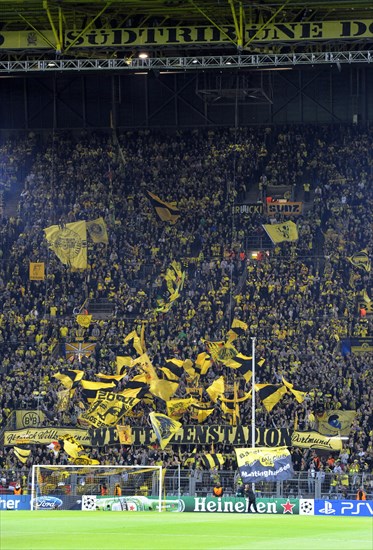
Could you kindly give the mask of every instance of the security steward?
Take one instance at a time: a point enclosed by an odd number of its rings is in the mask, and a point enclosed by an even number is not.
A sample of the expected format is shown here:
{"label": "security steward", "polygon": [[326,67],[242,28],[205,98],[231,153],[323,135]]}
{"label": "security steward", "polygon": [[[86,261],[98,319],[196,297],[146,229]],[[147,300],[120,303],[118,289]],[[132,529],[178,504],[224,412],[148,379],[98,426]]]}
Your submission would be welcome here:
{"label": "security steward", "polygon": [[223,487],[222,487],[220,482],[217,482],[214,487],[213,490],[213,496],[219,498],[223,496]]}
{"label": "security steward", "polygon": [[20,483],[17,482],[13,489],[14,496],[15,495],[21,495],[23,494],[23,490],[20,484]]}

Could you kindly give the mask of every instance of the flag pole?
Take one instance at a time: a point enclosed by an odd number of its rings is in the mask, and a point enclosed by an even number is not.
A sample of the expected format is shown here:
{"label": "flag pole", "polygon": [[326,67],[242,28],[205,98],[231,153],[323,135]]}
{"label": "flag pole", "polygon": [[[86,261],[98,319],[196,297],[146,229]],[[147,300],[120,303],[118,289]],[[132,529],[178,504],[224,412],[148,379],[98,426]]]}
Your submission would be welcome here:
{"label": "flag pole", "polygon": [[252,379],[251,377],[252,383],[252,405],[251,428],[251,444],[252,448],[255,448],[255,444],[256,434],[255,435],[256,427],[256,419],[255,396],[255,360],[256,362],[255,355],[255,347],[256,337],[251,337],[252,345]]}
{"label": "flag pole", "polygon": [[[256,410],[255,403],[256,405],[255,392],[255,368],[256,364],[255,351],[255,347],[256,337],[251,337],[252,345],[252,403],[251,434],[251,446],[253,450],[255,448],[256,430]],[[255,483],[251,483],[252,490],[255,495]]]}

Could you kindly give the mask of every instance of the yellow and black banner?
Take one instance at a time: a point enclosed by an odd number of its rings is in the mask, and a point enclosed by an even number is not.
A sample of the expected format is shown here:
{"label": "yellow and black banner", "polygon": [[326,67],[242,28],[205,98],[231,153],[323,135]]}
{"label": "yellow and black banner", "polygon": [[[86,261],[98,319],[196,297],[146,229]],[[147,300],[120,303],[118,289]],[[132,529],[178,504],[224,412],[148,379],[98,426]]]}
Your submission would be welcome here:
{"label": "yellow and black banner", "polygon": [[227,338],[229,342],[232,342],[241,336],[243,336],[248,329],[248,324],[238,319],[234,319],[232,323],[231,328],[227,333]]}
{"label": "yellow and black banner", "polygon": [[67,454],[74,459],[78,457],[79,453],[84,450],[83,446],[77,441],[73,435],[69,434],[65,434],[61,439],[63,440],[63,448],[66,453]]}
{"label": "yellow and black banner", "polygon": [[[65,47],[94,48],[109,48],[159,46],[168,46],[215,45],[237,43],[238,39],[234,24],[217,27],[212,25],[175,27],[171,26],[124,28],[97,28],[90,26],[85,32],[81,28],[73,29],[68,29],[64,32],[63,41]],[[359,40],[371,40],[373,36],[373,19],[355,19],[354,20],[273,22],[264,25],[260,24],[246,25],[243,38],[244,44],[249,41],[253,44],[302,41]],[[50,30],[39,32],[32,30],[20,31],[5,31],[0,33],[0,49],[22,50],[33,49],[56,49],[57,45],[54,33]]]}
{"label": "yellow and black banner", "polygon": [[131,356],[117,356],[116,359],[116,370],[118,375],[126,373],[128,368],[132,367],[133,360]]}
{"label": "yellow and black banner", "polygon": [[202,376],[207,374],[207,372],[212,365],[212,360],[210,356],[207,352],[203,352],[199,353],[195,361],[195,368],[196,372]]}
{"label": "yellow and black banner", "polygon": [[158,196],[154,194],[149,191],[147,191],[148,196],[157,214],[162,221],[166,221],[170,222],[174,224],[180,216],[180,212],[175,202],[165,202],[161,200]]}
{"label": "yellow and black banner", "polygon": [[284,384],[287,388],[294,396],[298,402],[298,403],[302,403],[304,400],[307,394],[307,392],[299,388],[293,387],[295,386],[291,383],[287,381],[286,381],[283,376],[282,379]]}
{"label": "yellow and black banner", "polygon": [[33,281],[44,281],[45,279],[45,266],[44,262],[30,262],[29,267],[29,279]]}
{"label": "yellow and black banner", "polygon": [[36,427],[42,424],[45,418],[45,414],[39,410],[16,410],[16,429]]}
{"label": "yellow and black banner", "polygon": [[285,385],[261,384],[255,384],[255,390],[257,391],[259,398],[262,402],[266,410],[270,412],[274,407],[287,392],[287,389]]}
{"label": "yellow and black banner", "polygon": [[53,250],[62,263],[74,269],[87,269],[87,233],[85,221],[77,221],[79,222],[68,223],[62,226],[54,225],[44,229],[45,236],[48,242],[50,250]]}
{"label": "yellow and black banner", "polygon": [[70,394],[71,390],[69,389],[65,389],[56,392],[57,399],[56,410],[59,412],[64,412],[68,410],[70,403]]}
{"label": "yellow and black banner", "polygon": [[184,414],[188,411],[189,407],[196,401],[192,398],[185,398],[183,399],[173,399],[166,402],[167,409],[167,413],[169,417],[178,419]]}
{"label": "yellow and black banner", "polygon": [[174,382],[166,380],[158,379],[154,379],[150,381],[149,389],[150,393],[159,398],[165,401],[169,401],[176,392],[179,386],[178,382]]}
{"label": "yellow and black banner", "polygon": [[263,224],[263,227],[273,243],[277,244],[286,241],[294,241],[298,239],[298,232],[296,224],[292,221],[288,221],[288,222],[276,224]]}
{"label": "yellow and black banner", "polygon": [[220,396],[224,394],[225,388],[225,383],[224,378],[225,377],[221,376],[218,379],[214,380],[214,381],[206,390],[207,393],[212,401],[216,403]]}
{"label": "yellow and black banner", "polygon": [[264,481],[280,481],[290,479],[293,475],[293,470],[290,452],[286,447],[282,447],[271,449],[261,447],[259,448],[241,448],[235,449],[238,467],[243,483],[256,483]]}
{"label": "yellow and black banner", "polygon": [[184,361],[175,358],[171,359],[166,359],[167,367],[159,367],[159,370],[161,370],[169,381],[178,381],[183,373],[184,372],[183,365]]}
{"label": "yellow and black banner", "polygon": [[223,363],[227,366],[233,369],[237,369],[244,378],[247,383],[251,380],[252,374],[252,356],[246,356],[240,353],[239,353],[229,360],[230,361]]}
{"label": "yellow and black banner", "polygon": [[31,451],[30,449],[26,449],[14,446],[14,454],[21,463],[24,464],[26,463]]}
{"label": "yellow and black banner", "polygon": [[351,430],[351,426],[356,416],[356,411],[352,410],[340,410],[330,410],[321,415],[316,415],[317,426],[318,432],[325,435],[332,436],[348,436]]}
{"label": "yellow and black banner", "polygon": [[89,403],[92,403],[96,399],[98,391],[104,391],[108,392],[112,391],[115,386],[116,388],[116,383],[112,381],[110,382],[99,382],[84,380],[84,378],[81,382],[82,389],[81,392],[82,397]]}
{"label": "yellow and black banner", "polygon": [[[240,425],[235,426],[225,425],[195,425],[182,425],[173,437],[172,444],[183,445],[210,445],[220,443],[224,443],[239,447],[251,446],[252,436],[251,427]],[[20,430],[4,431],[4,446],[10,446],[25,444],[48,444],[52,441],[60,440],[66,433],[66,427],[44,427],[40,428],[25,428]],[[116,428],[103,427],[86,429],[76,428],[69,428],[69,434],[84,446],[93,446],[101,447],[105,445],[118,445],[119,440]],[[282,446],[292,447],[291,436],[293,430],[272,428],[255,428],[255,446],[277,447]],[[148,426],[132,426],[133,446],[152,445],[156,440],[154,430]]]}
{"label": "yellow and black banner", "polygon": [[164,449],[178,431],[182,424],[179,422],[170,418],[166,415],[153,412],[148,415],[157,438],[160,445],[161,449]]}
{"label": "yellow and black banner", "polygon": [[140,356],[144,355],[145,349],[144,351],[142,340],[141,342],[141,337],[137,334],[136,330],[133,330],[132,332],[127,335],[124,339],[124,343],[126,344],[131,341],[132,341],[134,349],[138,354]]}
{"label": "yellow and black banner", "polygon": [[238,352],[236,348],[230,342],[220,341],[213,341],[207,340],[202,338],[201,340],[206,346],[207,351],[211,356],[213,360],[219,362],[225,362],[235,356]]}
{"label": "yellow and black banner", "polygon": [[87,221],[87,227],[88,233],[90,237],[94,243],[101,243],[108,244],[108,236],[106,224],[103,218],[101,217],[91,221]]}
{"label": "yellow and black banner", "polygon": [[197,419],[198,423],[202,423],[215,411],[215,407],[210,407],[212,406],[207,404],[196,402],[191,405],[191,408],[194,413],[194,414]]}
{"label": "yellow and black banner", "polygon": [[208,470],[222,467],[225,461],[225,459],[222,454],[218,453],[206,453],[201,456],[200,459],[205,469],[209,469]]}
{"label": "yellow and black banner", "polygon": [[342,451],[342,441],[341,437],[328,437],[322,434],[315,431],[311,431],[305,432],[294,431],[292,435],[292,445],[296,447],[305,448],[317,449],[321,449],[333,451]]}
{"label": "yellow and black banner", "polygon": [[105,426],[116,426],[122,417],[128,414],[132,409],[132,408],[141,400],[135,397],[127,397],[117,393],[102,391],[99,390],[95,400],[87,411],[80,415],[80,419],[98,428]]}
{"label": "yellow and black banner", "polygon": [[[127,382],[123,390],[117,392],[126,397],[133,397],[142,398],[148,393],[149,389],[149,385],[144,381],[140,381],[139,379],[135,380],[136,376],[133,379]],[[144,377],[145,379],[145,374]]]}
{"label": "yellow and black banner", "polygon": [[371,272],[371,261],[369,257],[367,249],[364,249],[359,252],[354,253],[352,256],[347,258],[354,266],[367,272]]}
{"label": "yellow and black banner", "polygon": [[83,378],[85,373],[81,370],[70,369],[66,369],[53,375],[52,376],[61,382],[64,387],[70,389],[75,388]]}

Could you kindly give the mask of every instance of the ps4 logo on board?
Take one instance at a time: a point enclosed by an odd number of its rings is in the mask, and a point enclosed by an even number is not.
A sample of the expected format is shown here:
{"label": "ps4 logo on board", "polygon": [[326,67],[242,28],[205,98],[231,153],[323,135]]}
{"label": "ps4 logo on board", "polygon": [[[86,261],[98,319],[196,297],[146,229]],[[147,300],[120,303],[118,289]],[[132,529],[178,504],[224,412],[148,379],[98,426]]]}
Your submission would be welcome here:
{"label": "ps4 logo on board", "polygon": [[46,497],[38,497],[33,500],[33,506],[34,508],[45,509],[55,509],[61,507],[62,503],[63,503],[62,500],[56,497],[48,496],[44,496]]}
{"label": "ps4 logo on board", "polygon": [[325,506],[319,510],[320,513],[328,515],[333,514],[335,514],[336,510],[335,510],[330,502],[326,501],[325,502]]}

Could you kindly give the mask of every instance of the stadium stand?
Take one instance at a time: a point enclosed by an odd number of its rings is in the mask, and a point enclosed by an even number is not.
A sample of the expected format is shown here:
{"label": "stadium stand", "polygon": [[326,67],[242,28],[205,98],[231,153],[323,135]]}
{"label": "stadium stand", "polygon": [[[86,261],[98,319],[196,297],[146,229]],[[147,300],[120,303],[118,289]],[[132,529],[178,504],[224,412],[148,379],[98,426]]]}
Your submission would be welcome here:
{"label": "stadium stand", "polygon": [[[95,380],[97,373],[116,374],[116,357],[131,354],[124,342],[125,336],[146,323],[145,339],[148,353],[160,376],[168,358],[194,359],[207,348],[203,340],[223,341],[234,318],[246,321],[249,332],[233,342],[239,352],[251,355],[250,335],[256,335],[258,358],[266,360],[258,375],[261,383],[279,384],[283,376],[308,395],[300,404],[289,393],[269,412],[257,401],[256,426],[306,430],[314,427],[317,414],[339,409],[357,411],[342,453],[331,453],[339,468],[350,474],[349,490],[355,493],[363,472],[371,478],[373,463],[371,401],[372,352],[343,351],[346,339],[368,337],[371,333],[372,316],[361,313],[361,295],[370,311],[370,272],[366,260],[350,261],[359,251],[370,250],[372,239],[371,209],[363,208],[372,202],[370,146],[373,132],[350,126],[343,129],[307,127],[272,130],[270,144],[263,129],[242,128],[235,135],[228,130],[192,130],[170,135],[148,130],[119,135],[117,147],[109,136],[97,132],[83,136],[54,133],[46,144],[34,139],[6,145],[9,158],[21,165],[27,150],[34,160],[21,187],[17,215],[3,218],[1,233],[1,422],[2,430],[15,428],[15,410],[32,410],[44,412],[42,426],[80,427],[82,395],[79,386],[66,409],[59,409],[58,393],[65,388],[53,375],[67,368],[84,370],[86,379]],[[236,190],[242,185],[255,189],[264,175],[271,186],[282,185],[283,176],[293,184],[295,197],[302,195],[304,181],[310,181],[310,198],[297,220],[298,241],[272,244],[261,225],[269,222],[266,214],[231,214],[237,201]],[[89,270],[69,271],[48,248],[43,231],[47,226],[101,218],[106,222],[110,243],[88,243]],[[159,461],[170,469],[178,463],[195,475],[202,469],[199,487],[208,487],[199,454],[191,460],[192,448],[156,449],[116,446],[93,449],[91,456],[115,464],[154,464]],[[20,470],[18,461],[10,446],[3,449],[0,468],[7,483],[26,476],[31,463],[68,463],[68,457],[63,451],[57,456],[45,445],[36,445]],[[170,311],[153,314],[166,292],[162,278],[172,260],[178,261],[186,273],[184,288]],[[160,220],[149,202],[147,191],[177,204],[181,216],[173,226]],[[165,400],[159,398],[136,405],[125,423],[134,426],[147,425],[147,413],[154,409],[167,415]],[[209,400],[205,390],[222,374],[228,385],[233,383],[232,370],[216,359],[200,383],[203,401]],[[307,479],[314,455],[308,450],[293,449],[295,471]],[[67,361],[66,346],[81,341],[95,344],[92,355],[75,355],[73,362]],[[314,471],[326,471],[325,492],[337,474],[327,453],[322,453]],[[204,422],[209,425],[233,423],[221,402]],[[227,456],[221,475],[236,469],[232,446],[219,443],[214,448]],[[29,281],[29,262],[45,262],[46,281]],[[78,311],[96,312],[99,305],[106,304],[87,329],[78,325],[75,318]],[[251,399],[240,404],[238,423],[250,424]],[[188,397],[188,379],[184,371],[174,398]],[[237,397],[242,397],[251,386],[240,376]],[[197,423],[196,417],[188,410],[181,421],[186,424]],[[129,376],[120,381],[116,391],[125,388]],[[262,254],[254,260],[252,242]],[[279,214],[275,221],[286,222],[286,217]],[[198,453],[209,452],[209,448],[199,446]],[[12,173],[5,162],[4,173]],[[304,486],[312,492],[312,482]]]}

